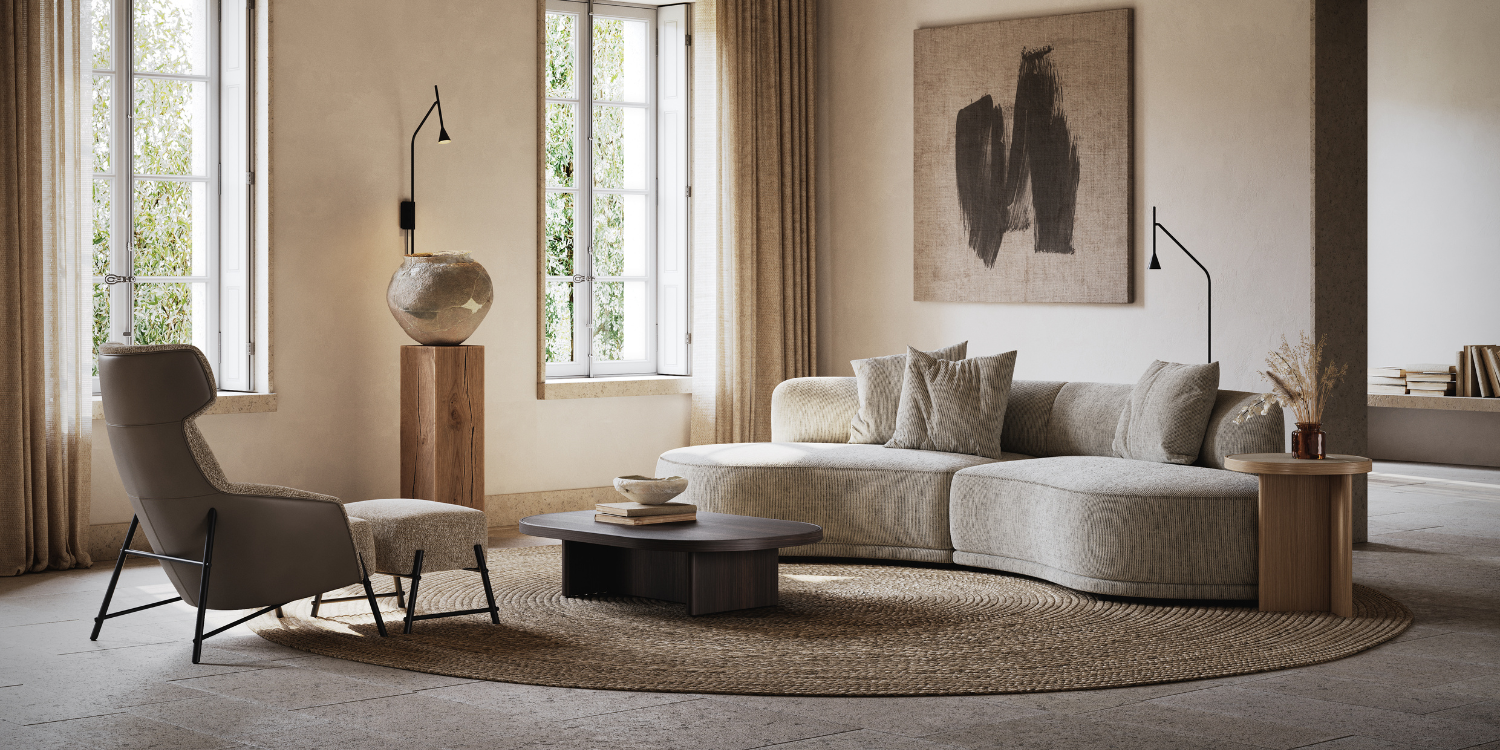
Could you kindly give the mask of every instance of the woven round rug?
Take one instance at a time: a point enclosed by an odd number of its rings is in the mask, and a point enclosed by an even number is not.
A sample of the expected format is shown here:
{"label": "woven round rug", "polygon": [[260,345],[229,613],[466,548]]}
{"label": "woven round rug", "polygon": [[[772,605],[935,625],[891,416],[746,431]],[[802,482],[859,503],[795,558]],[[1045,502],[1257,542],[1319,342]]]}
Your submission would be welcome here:
{"label": "woven round rug", "polygon": [[[312,619],[308,600],[286,607],[284,620],[267,614],[249,625],[269,641],[325,656],[455,677],[561,687],[641,691],[778,695],[883,696],[987,694],[1105,688],[1236,675],[1297,667],[1342,658],[1389,640],[1407,628],[1413,617],[1403,605],[1375,590],[1355,585],[1353,618],[1313,613],[1264,613],[1250,607],[1119,599],[1092,595],[1033,579],[976,570],[872,564],[781,564],[780,606],[691,617],[683,604],[628,597],[563,597],[560,592],[560,546],[492,550],[488,557],[502,622],[496,627],[485,615],[418,621],[412,635],[402,635],[394,598],[381,599],[392,635],[381,639],[363,601],[327,605]],[[423,576],[419,612],[482,608],[486,600],[478,574],[454,571]]]}

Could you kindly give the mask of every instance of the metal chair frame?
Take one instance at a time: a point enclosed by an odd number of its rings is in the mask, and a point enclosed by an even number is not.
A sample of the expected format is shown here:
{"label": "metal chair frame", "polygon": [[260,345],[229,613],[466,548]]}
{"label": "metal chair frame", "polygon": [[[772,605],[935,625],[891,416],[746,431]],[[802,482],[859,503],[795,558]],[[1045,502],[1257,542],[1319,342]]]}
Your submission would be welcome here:
{"label": "metal chair frame", "polygon": [[[317,617],[321,604],[350,601],[368,598],[373,609],[376,605],[374,599],[394,596],[398,598],[398,604],[405,610],[403,634],[412,634],[414,621],[487,613],[491,616],[492,624],[500,624],[497,607],[482,544],[473,546],[477,567],[462,569],[471,572],[476,572],[481,575],[488,606],[483,608],[417,615],[415,611],[421,578],[424,550],[415,551],[411,574],[390,574],[395,584],[396,591],[382,594],[372,594],[366,578],[367,597],[352,596],[348,597],[325,598],[320,594],[314,597],[312,605],[312,616]],[[411,580],[410,596],[405,596],[401,581],[403,577]],[[385,636],[386,632],[382,626],[380,635]]]}

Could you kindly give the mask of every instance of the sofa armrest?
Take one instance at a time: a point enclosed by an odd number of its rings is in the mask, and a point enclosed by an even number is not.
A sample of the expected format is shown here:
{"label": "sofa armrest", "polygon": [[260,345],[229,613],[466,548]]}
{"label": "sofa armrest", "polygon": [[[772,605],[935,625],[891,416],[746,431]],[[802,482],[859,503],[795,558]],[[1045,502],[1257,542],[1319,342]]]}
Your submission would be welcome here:
{"label": "sofa armrest", "polygon": [[849,439],[851,422],[858,408],[858,395],[855,377],[806,377],[783,381],[773,390],[771,410],[772,442],[846,443]]}
{"label": "sofa armrest", "polygon": [[1278,453],[1286,451],[1283,414],[1280,406],[1273,404],[1267,414],[1247,417],[1241,425],[1234,421],[1242,408],[1254,402],[1261,394],[1245,392],[1220,390],[1212,411],[1196,465],[1221,469],[1225,468],[1223,458],[1228,455],[1248,453]]}

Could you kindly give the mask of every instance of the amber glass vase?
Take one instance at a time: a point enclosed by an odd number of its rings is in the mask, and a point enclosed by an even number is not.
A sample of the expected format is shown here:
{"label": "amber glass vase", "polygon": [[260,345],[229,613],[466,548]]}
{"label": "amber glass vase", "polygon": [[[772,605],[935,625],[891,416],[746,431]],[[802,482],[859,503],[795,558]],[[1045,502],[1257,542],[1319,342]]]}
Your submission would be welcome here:
{"label": "amber glass vase", "polygon": [[1293,456],[1297,459],[1326,459],[1325,434],[1321,429],[1321,423],[1309,423],[1297,422],[1297,428],[1291,435]]}

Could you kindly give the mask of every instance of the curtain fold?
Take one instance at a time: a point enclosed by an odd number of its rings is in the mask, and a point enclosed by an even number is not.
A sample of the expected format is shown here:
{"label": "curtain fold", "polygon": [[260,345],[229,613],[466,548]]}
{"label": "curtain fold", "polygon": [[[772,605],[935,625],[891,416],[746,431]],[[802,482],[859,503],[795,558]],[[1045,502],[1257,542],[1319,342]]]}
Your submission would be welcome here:
{"label": "curtain fold", "polygon": [[[695,380],[694,443],[769,441],[771,392],[784,379],[816,375],[814,108],[816,61],[816,0],[714,0],[694,5],[700,29],[706,14],[713,20],[713,53],[700,44],[695,52],[699,63],[710,53],[714,62],[717,210],[713,253],[695,252],[695,261],[713,263],[708,273],[695,273],[695,282],[713,284],[711,309],[695,315],[695,328],[695,347],[710,347],[712,356],[695,356]],[[702,117],[695,117],[695,130],[706,126]]]}
{"label": "curtain fold", "polygon": [[9,0],[0,15],[0,192],[0,468],[0,575],[89,566],[88,546],[90,493],[92,358],[90,187],[92,157],[87,116],[90,85],[87,15],[83,0]]}

